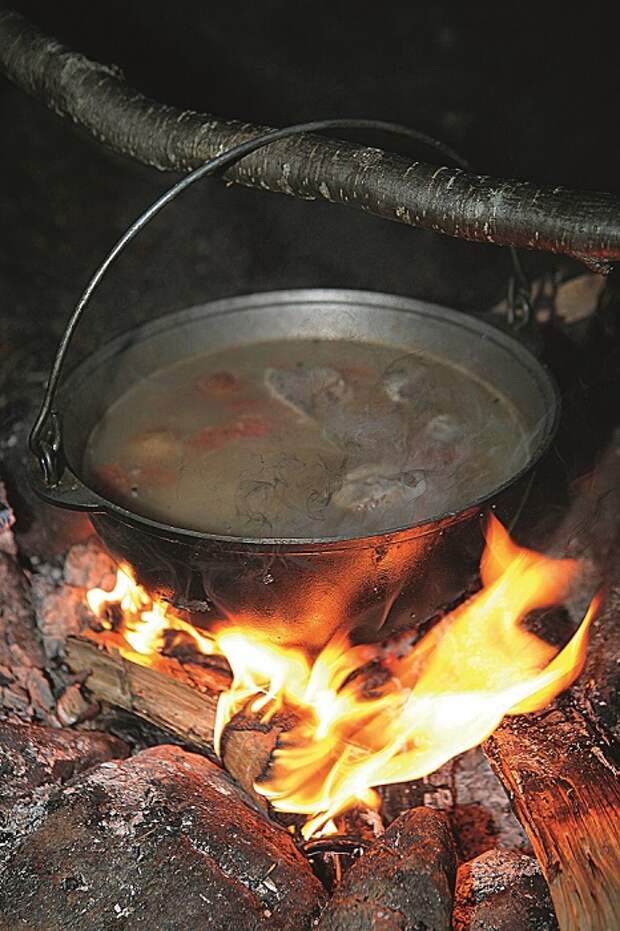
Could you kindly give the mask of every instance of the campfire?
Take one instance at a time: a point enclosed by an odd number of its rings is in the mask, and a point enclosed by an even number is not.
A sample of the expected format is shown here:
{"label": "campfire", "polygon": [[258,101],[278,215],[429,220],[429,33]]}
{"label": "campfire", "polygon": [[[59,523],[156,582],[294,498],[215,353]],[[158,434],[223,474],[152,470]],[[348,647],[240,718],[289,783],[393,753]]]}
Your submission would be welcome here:
{"label": "campfire", "polygon": [[[613,851],[608,845],[616,810],[617,782],[601,756],[578,698],[565,705],[556,701],[583,674],[591,634],[595,657],[610,618],[609,597],[595,596],[588,606],[583,593],[597,588],[589,559],[556,558],[515,544],[498,519],[489,517],[478,582],[458,603],[425,623],[371,644],[329,631],[322,646],[277,645],[250,616],[207,619],[151,597],[91,539],[69,549],[61,582],[36,572],[32,580],[37,622],[47,655],[62,658],[61,693],[55,705],[35,667],[44,660],[30,649],[34,667],[4,688],[5,702],[26,682],[38,717],[65,730],[0,724],[0,749],[21,781],[12,775],[0,800],[12,829],[27,840],[16,848],[17,876],[39,876],[42,856],[64,883],[51,897],[45,881],[28,907],[43,928],[48,915],[72,914],[93,888],[113,888],[112,915],[151,914],[173,926],[173,913],[191,925],[198,902],[219,900],[214,916],[235,914],[242,927],[302,929],[319,920],[321,930],[379,926],[392,913],[435,929],[467,931],[484,919],[491,927],[558,929],[545,878],[564,929],[585,928],[584,916],[614,908]],[[132,898],[145,870],[161,877],[160,849],[170,836],[226,863],[225,876],[189,858],[182,901]],[[2,563],[11,600],[3,602],[5,623],[20,600],[25,583],[9,552]],[[38,779],[37,809],[31,809],[23,779]],[[592,862],[609,871],[603,883],[593,881]],[[154,730],[135,736],[136,715]],[[243,903],[246,888],[257,889],[255,904]],[[7,894],[12,914],[21,908],[9,887]],[[98,877],[102,862],[111,864],[104,880]],[[510,794],[520,825],[501,789]],[[122,738],[98,733],[104,727]],[[188,749],[170,745],[171,736]]]}
{"label": "campfire", "polygon": [[225,657],[232,673],[231,684],[219,697],[214,727],[214,749],[221,755],[222,737],[229,722],[241,712],[268,724],[277,713],[289,712],[294,723],[282,734],[272,755],[267,776],[252,787],[277,810],[307,816],[301,832],[306,840],[326,831],[338,833],[332,818],[358,804],[376,810],[380,803],[375,786],[421,779],[454,757],[478,745],[494,731],[505,716],[540,711],[580,674],[585,660],[588,630],[596,611],[594,602],[569,642],[559,650],[528,630],[524,623],[530,612],[560,604],[579,572],[577,560],[555,560],[516,546],[498,520],[491,516],[481,569],[482,589],[440,620],[406,651],[352,642],[346,634],[334,635],[316,656],[301,647],[281,647],[253,631],[253,617],[227,619],[206,631],[198,629],[167,604],[154,600],[121,568],[112,591],[93,588],[86,594],[89,606],[105,628],[113,628],[123,641],[118,652],[131,662],[148,663],[150,657],[189,643],[200,655]]}
{"label": "campfire", "polygon": [[[354,41],[339,42],[334,16],[312,16],[313,40],[259,4],[250,30],[227,9],[165,15],[174,43],[159,35],[147,3],[126,22],[94,22],[95,46],[105,53],[107,29],[124,29],[131,41],[110,43],[119,61],[92,62],[12,11],[0,11],[0,69],[7,78],[8,227],[0,360],[0,931],[135,931],[617,931],[620,912],[618,737],[620,733],[620,431],[618,427],[620,202],[602,168],[575,150],[562,183],[587,177],[587,191],[562,187],[547,147],[505,145],[511,130],[532,135],[549,123],[545,89],[502,120],[481,118],[522,92],[539,47],[471,24],[444,9],[399,11],[382,59],[376,16],[339,17]],[[406,226],[486,245],[477,262],[464,243],[450,251],[406,245]],[[301,86],[308,115],[330,96],[348,103],[340,117],[295,122]],[[355,116],[363,73],[377,117],[388,94],[390,120]],[[396,122],[428,73],[420,96],[425,131]],[[123,71],[141,83],[148,58],[150,87],[164,89],[165,105],[128,86]],[[564,108],[554,126],[573,134],[575,94],[554,95]],[[124,156],[177,175],[169,184],[126,168]],[[27,101],[23,90],[81,128],[73,135]],[[83,35],[72,11],[54,11],[59,37]],[[513,83],[496,87],[497,54],[514,57]],[[362,210],[367,218],[349,227],[328,204]],[[325,240],[310,218],[312,200],[324,203]],[[508,148],[518,180],[479,174],[487,165],[505,174]],[[292,123],[269,130],[270,99]],[[565,23],[557,45],[563,66],[572,29]],[[402,225],[386,236],[370,215]]]}

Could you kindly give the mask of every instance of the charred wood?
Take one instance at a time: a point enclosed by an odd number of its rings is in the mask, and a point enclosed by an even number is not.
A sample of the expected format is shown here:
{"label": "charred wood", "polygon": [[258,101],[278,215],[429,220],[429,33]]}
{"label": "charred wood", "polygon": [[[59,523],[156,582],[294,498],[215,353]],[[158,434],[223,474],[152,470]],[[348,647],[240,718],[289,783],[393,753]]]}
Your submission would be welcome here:
{"label": "charred wood", "polygon": [[55,710],[55,700],[49,681],[44,673],[45,657],[36,628],[30,583],[13,556],[0,550],[0,709],[4,709],[28,719],[36,718],[46,723],[56,723]]}
{"label": "charred wood", "polygon": [[273,752],[276,748],[281,734],[292,728],[298,722],[293,713],[279,712],[271,718],[268,723],[263,723],[256,715],[240,713],[229,722],[223,731],[221,743],[221,753],[222,761],[226,769],[255,801],[263,808],[268,809],[267,800],[255,791],[254,785],[267,775]]}
{"label": "charred wood", "polygon": [[169,931],[198,927],[208,929],[236,928],[240,931],[303,931],[309,929],[325,897],[321,886],[286,832],[272,825],[224,772],[204,758],[169,745],[144,751],[124,762],[106,763],[70,782],[44,809],[35,826],[12,846],[11,867],[0,876],[0,898],[4,902],[0,924],[2,931],[21,926],[47,931],[70,927],[75,931],[90,931],[93,927],[165,928]]}
{"label": "charred wood", "polygon": [[[561,931],[601,931],[614,925],[620,912],[620,855],[617,839],[620,829],[620,788],[617,765],[617,739],[620,734],[617,703],[620,696],[620,581],[617,530],[612,533],[607,509],[613,506],[617,492],[611,480],[618,471],[615,447],[600,468],[587,495],[578,499],[556,537],[559,547],[601,564],[606,567],[607,587],[599,613],[592,627],[586,668],[571,690],[540,714],[507,719],[484,745],[485,753],[506,790],[536,854],[549,886]],[[583,593],[574,593],[577,617],[584,609]],[[603,526],[609,527],[608,541],[601,539]]]}
{"label": "charred wood", "polygon": [[516,812],[527,833],[547,881],[562,931],[604,931],[615,926],[620,909],[620,852],[618,848],[618,834],[620,827],[620,785],[617,772],[607,755],[608,748],[593,734],[587,718],[566,698],[561,704],[536,716],[507,719],[485,745],[485,751],[496,773],[506,788]]}
{"label": "charred wood", "polygon": [[[308,199],[321,199],[354,207],[384,218],[468,240],[544,250],[569,255],[600,271],[608,271],[620,257],[619,199],[612,194],[579,192],[558,188],[544,188],[529,182],[484,177],[451,168],[412,161],[375,148],[361,147],[316,136],[304,136],[281,141],[247,158],[225,173],[225,181]],[[43,101],[57,113],[70,118],[112,149],[164,170],[184,171],[197,167],[216,154],[258,134],[266,128],[155,103],[127,85],[118,68],[98,64],[66,48],[31,25],[16,12],[0,11],[0,67],[17,86]]]}
{"label": "charred wood", "polygon": [[452,897],[456,870],[456,858],[447,819],[442,813],[418,807],[406,813],[392,823],[385,833],[345,874],[323,913],[318,926],[321,931],[359,931],[366,928],[376,928],[382,931],[413,931],[420,928],[447,931],[451,928]]}
{"label": "charred wood", "polygon": [[557,931],[558,927],[548,890],[536,859],[524,854],[511,851],[488,851],[472,861],[463,864],[458,870],[453,921],[454,931]]}
{"label": "charred wood", "polygon": [[121,740],[103,733],[73,731],[15,722],[0,721],[0,811],[6,812],[18,800],[26,797],[43,786],[63,784],[76,775],[104,761],[128,756],[129,749]]}

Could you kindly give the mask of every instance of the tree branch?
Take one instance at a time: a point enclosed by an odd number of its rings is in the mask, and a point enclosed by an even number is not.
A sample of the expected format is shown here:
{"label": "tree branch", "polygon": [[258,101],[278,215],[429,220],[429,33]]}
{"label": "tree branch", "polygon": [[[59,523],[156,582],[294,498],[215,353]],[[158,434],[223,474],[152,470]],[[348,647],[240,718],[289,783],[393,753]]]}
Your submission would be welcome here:
{"label": "tree branch", "polygon": [[[542,187],[530,182],[492,178],[400,157],[381,150],[308,135],[280,141],[248,157],[225,173],[226,181],[309,199],[322,199],[351,206],[385,218],[467,240],[548,251],[568,255],[605,274],[620,257],[620,197],[611,194]],[[15,11],[0,11],[0,66],[9,79],[62,116],[67,116],[113,150],[160,169],[186,171],[195,168],[216,154],[267,129],[236,121],[230,121],[153,102],[127,85],[119,69],[95,63],[44,35]]]}

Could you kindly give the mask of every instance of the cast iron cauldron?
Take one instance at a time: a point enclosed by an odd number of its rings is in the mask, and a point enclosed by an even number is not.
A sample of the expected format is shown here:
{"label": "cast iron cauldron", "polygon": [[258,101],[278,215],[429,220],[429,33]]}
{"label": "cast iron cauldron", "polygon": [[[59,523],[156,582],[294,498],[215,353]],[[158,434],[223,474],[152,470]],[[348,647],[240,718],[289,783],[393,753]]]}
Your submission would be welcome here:
{"label": "cast iron cauldron", "polygon": [[[258,294],[216,301],[171,314],[115,338],[78,366],[55,395],[65,351],[85,304],[109,264],[129,240],[174,195],[168,192],[119,242],[88,287],[69,324],[53,369],[43,407],[30,439],[36,462],[31,475],[36,492],[51,504],[88,512],[97,532],[116,559],[127,564],[149,592],[193,613],[196,623],[208,623],[209,618],[244,618],[280,642],[319,648],[340,625],[347,625],[357,639],[382,637],[392,630],[426,619],[461,593],[473,576],[483,546],[481,520],[491,507],[507,523],[523,502],[535,466],[553,439],[560,407],[554,383],[535,357],[514,338],[475,318],[425,302],[371,292],[336,290],[298,290]],[[134,383],[167,362],[238,345],[286,338],[355,340],[390,344],[405,352],[427,352],[455,364],[512,402],[532,440],[526,466],[481,500],[468,502],[460,511],[440,514],[424,523],[394,527],[370,538],[286,539],[224,537],[163,524],[133,512],[98,493],[84,481],[82,464],[89,435],[107,408]],[[190,175],[172,189],[176,193],[190,182],[291,130],[282,130],[237,147]]]}

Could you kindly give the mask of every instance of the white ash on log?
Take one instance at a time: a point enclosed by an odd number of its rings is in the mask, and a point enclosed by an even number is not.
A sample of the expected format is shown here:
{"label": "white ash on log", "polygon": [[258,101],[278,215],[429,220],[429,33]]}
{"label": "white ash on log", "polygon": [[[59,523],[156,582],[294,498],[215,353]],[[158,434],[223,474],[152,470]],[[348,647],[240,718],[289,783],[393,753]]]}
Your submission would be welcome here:
{"label": "white ash on log", "polygon": [[451,762],[454,793],[454,806],[449,814],[460,861],[468,861],[488,850],[497,848],[522,851],[531,853],[531,846],[523,828],[513,813],[508,796],[480,748],[476,748],[463,754]]}
{"label": "white ash on log", "polygon": [[547,887],[538,864],[535,859],[525,854],[507,850],[503,851],[488,851],[472,861],[463,864],[458,870],[453,921],[453,931],[558,931],[558,926]]}
{"label": "white ash on log", "polygon": [[62,583],[58,585],[55,580],[42,576],[35,576],[33,583],[33,592],[36,611],[36,622],[41,635],[43,645],[47,659],[52,660],[63,657],[67,637],[78,634],[88,626],[91,616],[85,601],[85,590]]}
{"label": "white ash on log", "polygon": [[10,854],[11,846],[17,837],[31,829],[41,818],[45,806],[60,786],[78,774],[108,760],[127,757],[130,749],[123,741],[103,733],[70,731],[16,722],[0,721],[0,863]]}
{"label": "white ash on log", "polygon": [[62,784],[81,772],[107,760],[126,757],[130,751],[124,742],[113,736],[92,731],[88,732],[73,731],[17,722],[0,721],[0,810],[6,811],[16,800],[26,797],[35,789],[45,786]]}
{"label": "white ash on log", "polygon": [[36,629],[29,581],[13,557],[0,551],[0,707],[28,719],[35,717],[46,723],[57,723],[55,712],[56,703],[49,681],[44,673],[45,657]]}
{"label": "white ash on log", "polygon": [[225,773],[205,758],[171,746],[158,746],[123,762],[105,763],[64,787],[47,807],[36,828],[13,845],[11,867],[0,878],[0,896],[3,906],[0,928],[4,931],[20,926],[43,931],[90,931],[94,928],[160,928],[173,931],[197,928],[214,931],[230,928],[239,931],[309,931],[324,899],[324,891],[287,833],[270,822]]}
{"label": "white ash on log", "polygon": [[318,926],[321,931],[361,931],[372,928],[382,931],[413,931],[424,928],[434,931],[448,931],[451,927],[452,900],[456,870],[456,857],[447,818],[442,813],[418,807],[399,817],[375,843],[345,874],[324,911]]}
{"label": "white ash on log", "polygon": [[93,538],[81,543],[74,544],[68,551],[64,565],[64,579],[68,585],[85,590],[93,588],[100,588],[110,592],[114,587],[116,579],[116,565],[97,539]]}
{"label": "white ash on log", "polygon": [[92,538],[84,542],[74,544],[67,553],[62,572],[56,569],[51,572],[40,572],[35,575],[32,582],[36,619],[47,658],[51,660],[62,658],[67,637],[78,634],[89,626],[93,618],[86,601],[86,594],[89,588],[101,588],[108,591],[113,589],[116,578],[116,567],[111,558],[96,539]]}

